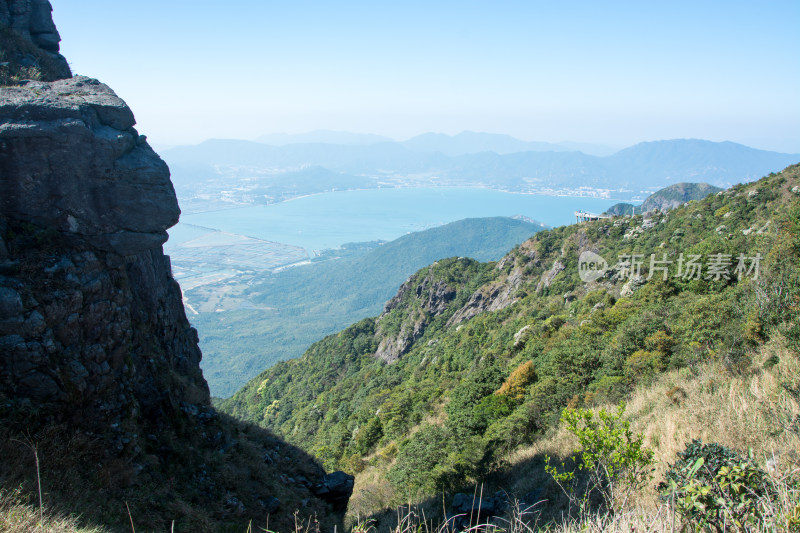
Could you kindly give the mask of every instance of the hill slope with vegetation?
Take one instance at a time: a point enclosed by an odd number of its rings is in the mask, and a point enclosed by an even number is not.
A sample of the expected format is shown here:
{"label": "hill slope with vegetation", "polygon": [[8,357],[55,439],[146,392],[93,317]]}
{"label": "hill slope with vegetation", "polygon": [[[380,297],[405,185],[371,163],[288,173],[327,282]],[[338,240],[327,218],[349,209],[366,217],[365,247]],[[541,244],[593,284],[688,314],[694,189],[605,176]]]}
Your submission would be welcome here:
{"label": "hill slope with vegetation", "polygon": [[[199,330],[204,357],[203,370],[213,395],[227,398],[256,374],[278,361],[299,357],[312,343],[357,321],[378,313],[404,280],[420,268],[440,258],[461,255],[484,261],[500,258],[508,250],[543,228],[542,224],[506,217],[492,217],[461,220],[438,227],[408,234],[388,243],[357,243],[327,252],[318,262],[281,271],[257,274],[248,281],[241,297],[250,303],[249,307],[220,313],[210,312],[192,316],[192,323]],[[190,298],[203,299],[202,293],[217,293],[215,286],[186,291]]]}
{"label": "hill slope with vegetation", "polygon": [[786,339],[790,350],[797,350],[800,332],[797,322],[800,275],[800,165],[750,184],[740,185],[670,211],[588,222],[538,233],[496,263],[482,263],[456,258],[440,261],[410,278],[377,318],[366,319],[313,345],[303,357],[279,364],[258,376],[221,407],[226,411],[269,428],[321,459],[327,466],[358,472],[354,500],[363,512],[460,489],[496,475],[518,450],[534,445],[556,428],[562,409],[617,403],[669,372],[685,372],[712,363],[733,373],[748,372],[760,347],[776,334]]}

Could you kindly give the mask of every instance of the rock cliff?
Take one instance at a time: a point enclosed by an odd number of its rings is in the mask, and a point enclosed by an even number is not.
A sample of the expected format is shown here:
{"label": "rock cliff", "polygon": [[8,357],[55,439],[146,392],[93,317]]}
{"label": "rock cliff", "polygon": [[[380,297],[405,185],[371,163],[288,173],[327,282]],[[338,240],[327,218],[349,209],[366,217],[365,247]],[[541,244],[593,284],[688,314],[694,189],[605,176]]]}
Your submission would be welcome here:
{"label": "rock cliff", "polygon": [[77,77],[52,83],[31,82],[4,90],[0,102],[0,251],[0,366],[0,395],[36,406],[39,414],[51,420],[70,419],[70,423],[82,425],[117,424],[135,414],[159,427],[183,411],[209,412],[209,393],[199,368],[200,355],[196,333],[189,325],[182,307],[179,288],[171,276],[169,260],[161,250],[167,228],[177,222],[179,211],[166,166],[132,127],[134,122],[132,111],[106,86],[88,78]]}
{"label": "rock cliff", "polygon": [[[134,113],[110,88],[91,78],[77,77],[53,81],[22,81],[0,90],[0,456],[15,457],[20,439],[35,444],[49,469],[43,476],[53,503],[111,526],[128,521],[125,502],[132,502],[132,513],[142,526],[162,530],[175,518],[177,531],[210,531],[272,516],[271,527],[291,527],[295,509],[333,527],[352,490],[352,478],[340,472],[330,478],[313,458],[258,428],[244,426],[215,412],[199,364],[198,336],[185,316],[180,291],[161,246],[180,213],[168,168],[134,128]],[[50,53],[57,51],[57,32],[43,32],[40,17],[49,16],[49,2],[0,2],[0,23],[9,25]],[[0,463],[0,488],[27,485],[34,471],[23,455]]]}
{"label": "rock cliff", "polygon": [[423,337],[430,326],[437,322],[443,323],[452,316],[451,304],[461,295],[466,296],[467,284],[479,265],[476,261],[465,258],[451,258],[435,262],[427,268],[419,271],[403,283],[394,297],[387,302],[381,315],[377,319],[375,337],[379,344],[374,356],[388,363],[394,363],[412,348],[415,343]]}

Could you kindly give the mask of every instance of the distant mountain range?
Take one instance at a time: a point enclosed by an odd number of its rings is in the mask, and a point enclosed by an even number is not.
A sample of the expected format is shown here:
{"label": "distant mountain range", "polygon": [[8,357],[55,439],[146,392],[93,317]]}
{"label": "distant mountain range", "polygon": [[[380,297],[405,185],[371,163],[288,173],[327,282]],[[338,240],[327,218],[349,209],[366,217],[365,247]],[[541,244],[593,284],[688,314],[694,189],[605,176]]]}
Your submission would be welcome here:
{"label": "distant mountain range", "polygon": [[[563,194],[604,194],[625,199],[645,196],[658,189],[680,182],[705,182],[721,188],[750,181],[800,161],[800,154],[788,154],[759,150],[735,143],[682,139],[640,143],[604,157],[568,150],[567,146],[525,142],[506,136],[465,132],[455,136],[427,134],[402,142],[380,142],[365,145],[366,137],[351,138],[351,144],[299,143],[275,146],[257,142],[236,140],[209,140],[198,145],[178,147],[162,153],[176,176],[176,185],[206,174],[202,167],[218,173],[223,169],[234,169],[233,175],[268,169],[273,176],[314,166],[326,169],[332,173],[360,177],[375,186],[481,186],[516,192],[535,192]],[[340,138],[328,131],[313,138]]]}
{"label": "distant mountain range", "polygon": [[560,152],[581,151],[589,155],[605,156],[613,154],[616,150],[604,146],[585,143],[555,143],[523,141],[507,135],[465,131],[453,136],[437,133],[426,133],[412,138],[401,143],[405,147],[413,151],[428,152],[438,152],[448,156],[456,156],[486,152],[493,152],[501,155],[528,151],[541,152],[553,151]]}
{"label": "distant mountain range", "polygon": [[325,130],[317,130],[299,134],[291,134],[281,133],[265,135],[256,139],[258,142],[278,146],[283,146],[293,144],[298,144],[319,143],[345,145],[368,145],[386,142],[395,142],[395,140],[387,137],[371,134],[361,134],[348,132]]}
{"label": "distant mountain range", "polygon": [[558,143],[523,141],[508,135],[466,131],[453,135],[431,132],[422,134],[401,142],[385,136],[326,130],[317,130],[300,134],[288,134],[282,133],[265,135],[256,139],[257,142],[277,146],[283,146],[295,144],[329,144],[355,146],[364,146],[382,143],[397,143],[412,151],[429,152],[439,152],[445,155],[454,156],[491,151],[500,154],[514,153],[525,151],[580,151],[592,155],[605,156],[613,154],[616,150],[607,146],[585,143],[562,142]]}

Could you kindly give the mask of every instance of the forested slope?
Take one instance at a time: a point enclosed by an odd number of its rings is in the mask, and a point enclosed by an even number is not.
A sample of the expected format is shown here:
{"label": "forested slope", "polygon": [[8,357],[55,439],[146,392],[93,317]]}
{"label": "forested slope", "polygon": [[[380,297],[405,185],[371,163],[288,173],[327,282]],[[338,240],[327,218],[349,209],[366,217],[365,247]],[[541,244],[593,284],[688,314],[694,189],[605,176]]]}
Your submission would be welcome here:
{"label": "forested slope", "polygon": [[[266,426],[320,458],[327,465],[363,474],[385,473],[390,494],[380,501],[394,503],[468,485],[485,477],[519,447],[535,441],[556,424],[563,407],[591,406],[625,399],[636,386],[648,383],[667,371],[714,361],[736,372],[751,365],[751,354],[779,329],[796,350],[800,332],[797,322],[800,215],[800,166],[796,165],[751,184],[741,185],[665,213],[655,212],[562,227],[538,233],[495,264],[452,258],[422,269],[405,284],[379,317],[362,321],[315,344],[302,358],[279,364],[257,377],[222,406],[225,411]],[[579,257],[595,253],[608,263],[608,269],[593,275],[588,262],[579,269]]]}

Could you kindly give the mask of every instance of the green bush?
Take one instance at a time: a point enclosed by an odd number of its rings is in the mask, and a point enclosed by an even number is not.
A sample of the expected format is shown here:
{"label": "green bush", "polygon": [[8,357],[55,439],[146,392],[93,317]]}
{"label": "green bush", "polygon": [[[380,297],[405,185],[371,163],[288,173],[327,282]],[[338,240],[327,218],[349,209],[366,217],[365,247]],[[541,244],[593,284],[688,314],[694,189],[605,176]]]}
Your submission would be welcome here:
{"label": "green bush", "polygon": [[361,455],[367,455],[370,451],[378,442],[383,435],[382,423],[378,417],[373,417],[364,427],[360,428],[356,436],[356,451]]}
{"label": "green bush", "polygon": [[451,437],[449,433],[444,427],[428,425],[423,427],[404,444],[399,451],[395,464],[387,475],[388,480],[399,489],[409,491],[412,496],[418,491],[431,494],[442,487],[437,486],[439,481],[433,474],[434,469],[443,463],[448,454],[448,443]]}
{"label": "green bush", "polygon": [[546,458],[546,470],[579,508],[585,511],[600,498],[599,503],[611,511],[624,507],[629,495],[645,485],[652,475],[653,452],[643,446],[643,435],[634,435],[630,428],[630,422],[622,420],[626,404],[621,403],[615,413],[601,409],[597,414],[587,409],[564,409],[561,420],[578,439],[580,447],[574,451],[572,461],[576,466],[575,470],[565,470],[565,463],[561,462],[562,472],[552,465],[549,457]]}
{"label": "green bush", "polygon": [[734,451],[715,443],[705,444],[696,439],[689,444],[666,474],[666,480],[658,485],[663,498],[673,502],[677,513],[681,515],[688,526],[696,529],[718,531],[743,530],[749,525],[758,525],[762,517],[762,503],[774,496],[775,488],[767,474],[748,459],[742,458]]}

